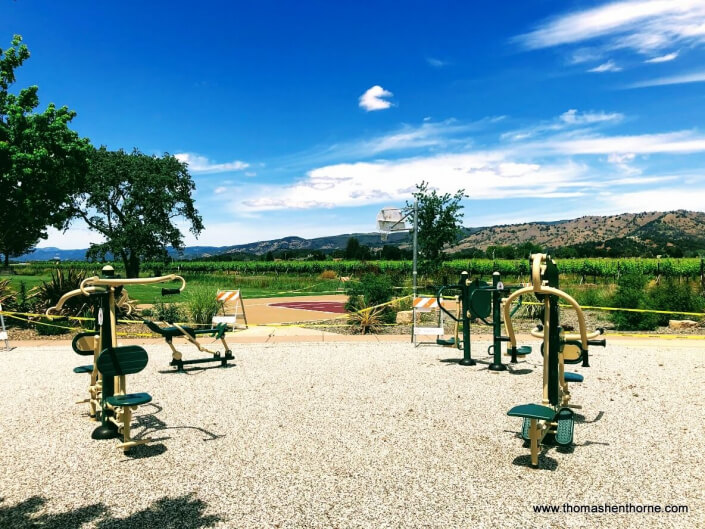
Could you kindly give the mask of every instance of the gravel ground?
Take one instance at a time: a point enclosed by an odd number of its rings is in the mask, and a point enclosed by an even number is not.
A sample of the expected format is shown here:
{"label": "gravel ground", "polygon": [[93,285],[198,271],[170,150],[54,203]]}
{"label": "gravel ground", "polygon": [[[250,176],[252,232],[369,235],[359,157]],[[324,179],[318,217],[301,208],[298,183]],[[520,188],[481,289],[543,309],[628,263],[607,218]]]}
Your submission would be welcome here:
{"label": "gravel ground", "polygon": [[[486,370],[485,343],[473,342],[481,363],[469,369],[444,360],[458,357],[458,351],[432,346],[412,347],[408,344],[284,344],[236,346],[237,365],[175,374],[167,366],[170,356],[166,346],[149,347],[150,363],[144,371],[128,378],[129,391],[148,391],[155,400],[136,411],[134,434],[155,437],[156,443],[137,448],[128,457],[115,448],[117,440],[93,441],[85,406],[73,404],[84,397],[87,376],[70,372],[83,361],[66,346],[19,348],[4,354],[0,370],[0,424],[4,442],[0,454],[0,527],[21,529],[38,526],[54,528],[209,527],[349,527],[530,528],[645,527],[676,528],[705,527],[705,498],[702,485],[705,427],[702,404],[705,358],[701,342],[645,347],[613,345],[593,351],[590,368],[572,369],[585,375],[585,382],[573,388],[573,402],[581,404],[573,449],[546,449],[539,470],[528,468],[529,453],[518,437],[521,420],[505,416],[512,406],[540,400],[540,356],[535,354],[500,375]],[[688,514],[535,514],[532,505],[687,505]]]}

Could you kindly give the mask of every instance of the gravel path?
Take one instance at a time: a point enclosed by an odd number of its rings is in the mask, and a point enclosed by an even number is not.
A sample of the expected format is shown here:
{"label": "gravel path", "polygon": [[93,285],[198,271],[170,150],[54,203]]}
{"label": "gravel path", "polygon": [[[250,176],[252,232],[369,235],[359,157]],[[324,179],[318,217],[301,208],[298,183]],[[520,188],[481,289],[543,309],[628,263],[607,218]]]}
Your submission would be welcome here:
{"label": "gravel path", "polygon": [[[702,402],[705,373],[704,345],[697,343],[642,348],[614,345],[593,351],[590,368],[575,367],[587,379],[573,389],[573,402],[584,405],[578,414],[574,449],[548,449],[541,457],[541,470],[528,469],[529,452],[518,438],[521,420],[505,416],[512,406],[541,400],[540,356],[536,354],[501,375],[487,371],[485,362],[469,369],[442,360],[459,357],[458,351],[427,345],[415,349],[408,344],[264,344],[235,346],[237,366],[175,374],[167,366],[170,357],[167,346],[149,347],[150,363],[143,372],[128,378],[128,391],[148,391],[155,399],[135,412],[135,435],[147,434],[159,440],[126,456],[116,449],[117,440],[92,441],[85,406],[73,403],[83,398],[88,376],[72,374],[71,368],[84,362],[67,347],[22,347],[1,355],[0,381],[0,527],[22,529],[36,526],[58,528],[339,527],[533,528],[632,527],[686,528],[705,527],[705,497],[702,486],[705,426]],[[688,514],[536,514],[533,505],[687,505]],[[474,354],[484,362],[487,343],[475,342]]]}

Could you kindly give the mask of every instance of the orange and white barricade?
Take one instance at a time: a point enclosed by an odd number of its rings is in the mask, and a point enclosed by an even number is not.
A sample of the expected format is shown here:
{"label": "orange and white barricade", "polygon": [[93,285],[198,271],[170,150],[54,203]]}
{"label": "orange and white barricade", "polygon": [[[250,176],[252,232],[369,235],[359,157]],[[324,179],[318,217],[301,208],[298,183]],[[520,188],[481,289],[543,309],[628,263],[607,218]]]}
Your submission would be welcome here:
{"label": "orange and white barricade", "polygon": [[[411,339],[415,346],[419,344],[417,341],[417,336],[444,336],[444,330],[442,312],[439,308],[438,301],[435,297],[415,297],[413,301],[412,316],[412,334]],[[432,327],[424,327],[419,325],[419,319],[418,314],[431,312],[438,311],[438,326]]]}
{"label": "orange and white barricade", "polygon": [[217,290],[216,298],[219,305],[221,314],[216,314],[212,321],[214,325],[220,323],[228,323],[234,331],[238,314],[238,306],[241,310],[245,328],[247,328],[247,322],[243,297],[240,290]]}

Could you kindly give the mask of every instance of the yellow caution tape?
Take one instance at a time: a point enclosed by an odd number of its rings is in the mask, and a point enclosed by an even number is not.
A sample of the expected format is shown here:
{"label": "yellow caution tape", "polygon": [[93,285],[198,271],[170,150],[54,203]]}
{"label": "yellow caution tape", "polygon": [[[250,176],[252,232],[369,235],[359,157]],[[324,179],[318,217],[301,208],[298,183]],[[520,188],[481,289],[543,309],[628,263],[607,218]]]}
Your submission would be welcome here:
{"label": "yellow caution tape", "polygon": [[[590,310],[621,311],[647,313],[681,315],[700,317],[705,317],[705,313],[699,313],[676,311],[666,311],[647,309],[623,308],[591,306],[581,306],[582,309]],[[543,306],[543,303],[533,302],[525,302],[523,305]],[[573,308],[571,305],[559,304],[560,307],[565,308]]]}

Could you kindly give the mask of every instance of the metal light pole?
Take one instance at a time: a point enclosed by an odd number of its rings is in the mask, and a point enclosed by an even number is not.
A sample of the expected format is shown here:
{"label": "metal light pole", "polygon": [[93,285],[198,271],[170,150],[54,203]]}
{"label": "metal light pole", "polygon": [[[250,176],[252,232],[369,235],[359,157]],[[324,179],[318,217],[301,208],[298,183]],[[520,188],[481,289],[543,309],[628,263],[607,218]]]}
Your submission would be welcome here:
{"label": "metal light pole", "polygon": [[[403,231],[413,231],[413,269],[412,273],[413,295],[416,298],[417,290],[417,271],[418,249],[418,200],[414,200],[413,210],[402,216],[402,210],[395,208],[383,208],[378,214],[377,219],[378,229],[382,235],[384,241],[389,233]],[[404,220],[413,214],[414,219],[413,228],[408,228]],[[401,228],[397,228],[400,224]]]}
{"label": "metal light pole", "polygon": [[413,269],[412,273],[413,285],[413,297],[416,298],[417,292],[417,264],[418,244],[417,246],[418,238],[418,200],[414,200],[414,216],[413,239]]}

